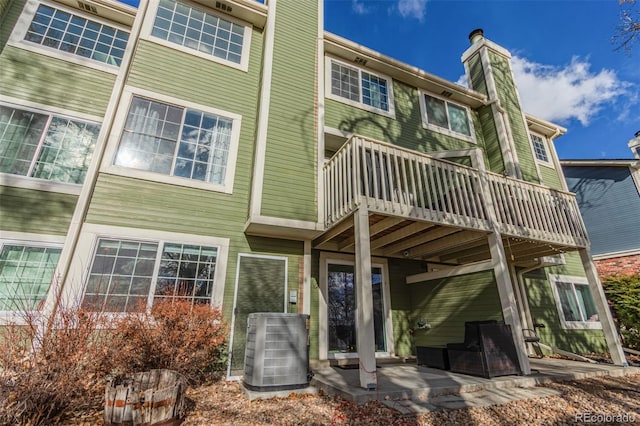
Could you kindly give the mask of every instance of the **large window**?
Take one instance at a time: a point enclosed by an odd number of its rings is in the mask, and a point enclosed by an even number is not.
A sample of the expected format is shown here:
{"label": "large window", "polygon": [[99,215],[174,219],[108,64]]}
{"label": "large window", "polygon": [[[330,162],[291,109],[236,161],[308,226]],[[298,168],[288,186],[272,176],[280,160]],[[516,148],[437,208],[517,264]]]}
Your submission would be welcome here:
{"label": "large window", "polygon": [[44,299],[51,284],[61,251],[60,247],[52,247],[32,245],[26,245],[22,243],[0,242],[0,311],[15,311],[26,312],[36,310],[38,306]]}
{"label": "large window", "polygon": [[564,328],[597,328],[601,327],[599,320],[597,311],[586,279],[580,277],[558,276],[552,276],[551,281],[553,286],[561,322]]}
{"label": "large window", "polygon": [[337,100],[346,101],[376,112],[393,113],[393,105],[390,79],[332,59],[330,61],[330,80],[328,83],[330,86],[329,95]]}
{"label": "large window", "polygon": [[106,238],[99,238],[97,244],[84,295],[83,306],[89,309],[102,312],[131,312],[146,307],[156,299],[181,299],[191,301],[192,304],[208,304],[212,302],[218,247],[156,241],[143,241]]}
{"label": "large window", "polygon": [[193,109],[176,106],[142,97],[134,96],[129,109],[121,139],[114,162],[115,165],[167,175],[218,184],[225,184],[232,137],[233,119]]}
{"label": "large window", "polygon": [[193,7],[171,0],[160,0],[157,10],[156,17],[150,32],[153,37],[200,53],[205,56],[239,65],[243,63],[243,55],[248,36],[246,32],[248,27]]}
{"label": "large window", "polygon": [[535,157],[539,161],[549,164],[551,164],[549,156],[547,151],[545,139],[538,135],[531,133],[530,135]]}
{"label": "large window", "polygon": [[128,38],[128,33],[124,31],[48,5],[40,4],[38,8],[24,38],[26,41],[111,65],[117,66],[121,64]]}
{"label": "large window", "polygon": [[423,109],[423,122],[426,127],[434,130],[451,134],[458,137],[468,138],[472,138],[472,127],[469,113],[467,108],[427,94],[422,94],[421,99],[421,105]]}
{"label": "large window", "polygon": [[91,158],[100,128],[98,124],[74,120],[54,115],[41,113],[0,105],[0,172],[45,179],[57,182],[79,184],[83,183]]}

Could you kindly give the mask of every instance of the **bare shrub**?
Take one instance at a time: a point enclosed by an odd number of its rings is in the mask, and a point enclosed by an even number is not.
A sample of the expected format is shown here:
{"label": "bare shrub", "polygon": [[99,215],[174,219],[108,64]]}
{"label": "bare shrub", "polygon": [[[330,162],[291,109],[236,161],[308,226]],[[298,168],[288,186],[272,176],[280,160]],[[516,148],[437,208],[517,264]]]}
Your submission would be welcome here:
{"label": "bare shrub", "polygon": [[190,384],[200,384],[216,377],[215,373],[223,369],[228,329],[219,308],[212,308],[208,305],[192,305],[190,300],[161,299],[155,303],[150,312],[144,311],[123,318],[116,323],[117,334],[113,338],[113,346],[119,348],[125,366],[131,370],[142,371],[153,368],[165,368],[177,371],[183,374]]}
{"label": "bare shrub", "polygon": [[190,301],[161,301],[149,312],[145,310],[122,317],[115,317],[79,309],[59,310],[54,321],[48,322],[41,317],[25,313],[20,323],[0,326],[0,424],[42,425],[62,422],[67,418],[102,410],[104,391],[107,379],[120,375],[158,368],[167,368],[179,371],[194,385],[215,377],[215,371],[224,365],[223,358],[227,328],[219,309],[206,305],[191,306]]}
{"label": "bare shrub", "polygon": [[80,411],[94,409],[101,406],[105,373],[108,369],[109,335],[102,328],[101,320],[98,315],[81,311],[60,311],[52,323],[48,332],[43,332],[47,322],[33,314],[24,314],[22,324],[11,324],[0,328],[0,339],[3,343],[0,349],[0,424],[49,424],[68,414],[69,410]]}

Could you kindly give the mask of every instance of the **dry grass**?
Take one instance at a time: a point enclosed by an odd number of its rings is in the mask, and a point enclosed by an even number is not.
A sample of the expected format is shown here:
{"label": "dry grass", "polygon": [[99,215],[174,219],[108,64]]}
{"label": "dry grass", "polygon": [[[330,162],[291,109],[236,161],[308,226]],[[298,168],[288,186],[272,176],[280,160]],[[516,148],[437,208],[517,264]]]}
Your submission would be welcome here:
{"label": "dry grass", "polygon": [[609,415],[624,414],[635,415],[635,424],[640,424],[640,375],[621,377],[602,377],[585,380],[550,384],[545,386],[558,390],[561,394],[557,396],[519,401],[494,406],[465,408],[456,410],[424,413],[420,415],[403,415],[378,401],[372,401],[363,405],[359,405],[322,395],[291,396],[287,398],[249,401],[238,383],[217,382],[211,385],[190,390],[187,395],[192,400],[193,406],[183,426],[204,425],[420,425],[470,425],[486,426],[539,425],[567,425],[584,424],[575,417],[582,413]]}

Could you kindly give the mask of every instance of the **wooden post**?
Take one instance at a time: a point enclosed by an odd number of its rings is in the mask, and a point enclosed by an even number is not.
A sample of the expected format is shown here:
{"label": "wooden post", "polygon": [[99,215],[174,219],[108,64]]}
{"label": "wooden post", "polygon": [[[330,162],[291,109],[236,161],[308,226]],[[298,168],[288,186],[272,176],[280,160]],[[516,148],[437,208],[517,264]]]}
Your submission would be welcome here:
{"label": "wooden post", "polygon": [[590,250],[588,248],[579,250],[580,256],[586,273],[590,291],[593,298],[598,315],[605,337],[613,363],[617,365],[625,366],[629,365],[625,357],[620,339],[616,328],[601,284],[594,264],[591,255]]}
{"label": "wooden post", "polygon": [[514,294],[507,261],[502,240],[499,232],[495,231],[490,234],[488,238],[494,270],[498,290],[505,323],[511,325],[511,328],[522,374],[527,375],[531,374],[531,370],[529,360],[527,354],[522,327]]}
{"label": "wooden post", "polygon": [[360,387],[367,389],[376,389],[377,383],[375,352],[375,339],[373,315],[373,304],[370,239],[368,209],[365,202],[361,202],[360,206],[354,214],[355,252],[355,278],[357,313],[357,347],[359,359]]}

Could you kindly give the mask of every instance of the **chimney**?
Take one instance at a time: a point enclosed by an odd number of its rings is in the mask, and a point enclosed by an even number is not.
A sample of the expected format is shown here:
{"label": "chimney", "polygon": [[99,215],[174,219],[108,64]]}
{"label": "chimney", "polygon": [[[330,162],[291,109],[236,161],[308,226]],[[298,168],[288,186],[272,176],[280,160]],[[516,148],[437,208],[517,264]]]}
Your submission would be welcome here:
{"label": "chimney", "polygon": [[469,39],[472,45],[480,41],[484,38],[482,29],[479,28],[474,30],[469,34]]}
{"label": "chimney", "polygon": [[630,140],[629,139],[628,145],[636,159],[640,160],[640,130],[634,134],[634,138]]}

